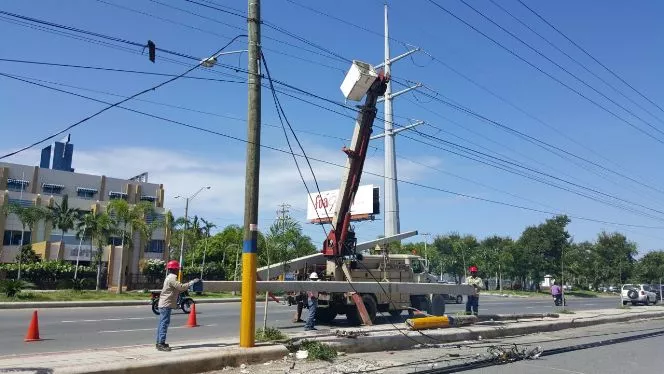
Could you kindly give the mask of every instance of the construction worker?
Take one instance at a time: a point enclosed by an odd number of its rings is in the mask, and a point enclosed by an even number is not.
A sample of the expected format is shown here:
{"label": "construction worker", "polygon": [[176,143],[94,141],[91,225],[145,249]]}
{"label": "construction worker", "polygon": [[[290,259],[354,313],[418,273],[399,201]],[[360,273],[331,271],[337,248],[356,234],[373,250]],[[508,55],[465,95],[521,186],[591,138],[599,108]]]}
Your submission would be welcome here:
{"label": "construction worker", "polygon": [[473,290],[474,290],[472,295],[468,295],[466,305],[466,314],[469,315],[471,314],[478,315],[479,299],[479,291],[483,286],[483,282],[481,278],[476,275],[478,271],[477,267],[473,265],[469,269],[471,275],[466,279],[466,284],[473,286]]}
{"label": "construction worker", "polygon": [[[314,328],[318,302],[318,291],[307,291],[307,299],[309,312],[307,321],[305,325],[305,331],[316,330],[315,326]],[[317,272],[312,272],[309,277],[309,281],[317,281],[319,280]]]}
{"label": "construction worker", "polygon": [[177,275],[180,265],[178,261],[170,260],[166,266],[168,274],[164,281],[158,304],[159,314],[159,320],[156,339],[156,348],[160,351],[170,351],[171,349],[166,342],[167,331],[170,323],[171,311],[177,307],[177,299],[180,293],[185,291],[200,280],[197,278],[187,283],[180,283],[177,279]]}

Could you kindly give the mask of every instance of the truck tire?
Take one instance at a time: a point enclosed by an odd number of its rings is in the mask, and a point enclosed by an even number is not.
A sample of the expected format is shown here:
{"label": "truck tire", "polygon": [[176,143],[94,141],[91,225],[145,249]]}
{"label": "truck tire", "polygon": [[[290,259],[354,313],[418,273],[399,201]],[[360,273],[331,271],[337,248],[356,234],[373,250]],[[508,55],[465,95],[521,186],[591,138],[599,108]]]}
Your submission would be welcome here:
{"label": "truck tire", "polygon": [[336,318],[337,314],[336,309],[332,306],[328,306],[330,307],[323,308],[319,307],[316,312],[316,322],[320,324],[325,324],[325,325],[329,324]]}
{"label": "truck tire", "polygon": [[[373,324],[374,320],[375,322],[377,311],[377,303],[373,295],[367,294],[362,295],[362,300],[367,311],[369,318]],[[355,305],[351,305],[346,314],[347,319],[349,323],[354,326],[361,325],[363,321],[357,308]]]}
{"label": "truck tire", "polygon": [[[411,295],[411,307],[426,313],[428,314],[432,314],[432,310],[431,303],[427,295]],[[412,314],[412,312],[408,314]]]}
{"label": "truck tire", "polygon": [[431,313],[429,314],[432,314],[436,316],[442,316],[445,314],[446,300],[446,295],[438,294],[432,296],[431,305]]}
{"label": "truck tire", "polygon": [[630,299],[634,300],[638,299],[638,291],[634,289],[630,289],[627,294],[627,295]]}

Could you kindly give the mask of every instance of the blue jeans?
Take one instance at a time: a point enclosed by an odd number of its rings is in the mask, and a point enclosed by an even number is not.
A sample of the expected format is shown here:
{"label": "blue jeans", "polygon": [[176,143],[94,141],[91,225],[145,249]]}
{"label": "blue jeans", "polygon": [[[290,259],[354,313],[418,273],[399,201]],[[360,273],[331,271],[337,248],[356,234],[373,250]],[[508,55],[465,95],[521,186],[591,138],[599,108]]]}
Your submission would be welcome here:
{"label": "blue jeans", "polygon": [[314,328],[317,309],[318,304],[317,299],[313,298],[309,298],[308,300],[309,312],[307,320],[305,326],[305,330],[309,330]]}
{"label": "blue jeans", "polygon": [[469,315],[471,314],[478,315],[479,297],[479,295],[468,295],[467,299],[466,308],[466,314]]}
{"label": "blue jeans", "polygon": [[172,308],[159,308],[159,320],[157,332],[157,344],[165,344],[166,340],[167,331],[170,323]]}

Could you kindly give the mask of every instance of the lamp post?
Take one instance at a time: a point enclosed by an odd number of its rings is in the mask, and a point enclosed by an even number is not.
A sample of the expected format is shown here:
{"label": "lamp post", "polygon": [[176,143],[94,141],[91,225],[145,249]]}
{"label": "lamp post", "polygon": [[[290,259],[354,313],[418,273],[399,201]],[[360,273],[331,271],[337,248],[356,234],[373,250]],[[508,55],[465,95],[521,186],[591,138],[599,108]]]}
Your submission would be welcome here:
{"label": "lamp post", "polygon": [[[180,282],[182,281],[183,265],[184,238],[187,229],[188,221],[188,212],[189,202],[195,198],[200,192],[206,189],[210,190],[211,186],[202,187],[195,193],[191,196],[186,198],[185,209],[185,218],[184,229],[181,236],[180,254],[179,259],[180,268],[178,274],[178,281]],[[177,199],[184,197],[179,195],[174,198]]]}

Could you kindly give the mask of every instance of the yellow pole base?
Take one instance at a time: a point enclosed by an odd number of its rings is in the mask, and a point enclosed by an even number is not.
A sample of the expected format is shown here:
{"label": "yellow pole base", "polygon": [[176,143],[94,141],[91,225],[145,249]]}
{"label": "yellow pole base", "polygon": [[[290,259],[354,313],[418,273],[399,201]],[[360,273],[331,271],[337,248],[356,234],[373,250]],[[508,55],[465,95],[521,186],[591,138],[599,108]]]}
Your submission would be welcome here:
{"label": "yellow pole base", "polygon": [[451,323],[451,318],[447,316],[429,316],[431,317],[426,317],[411,319],[406,320],[406,324],[413,330],[418,330],[438,328],[445,328],[450,327]]}

